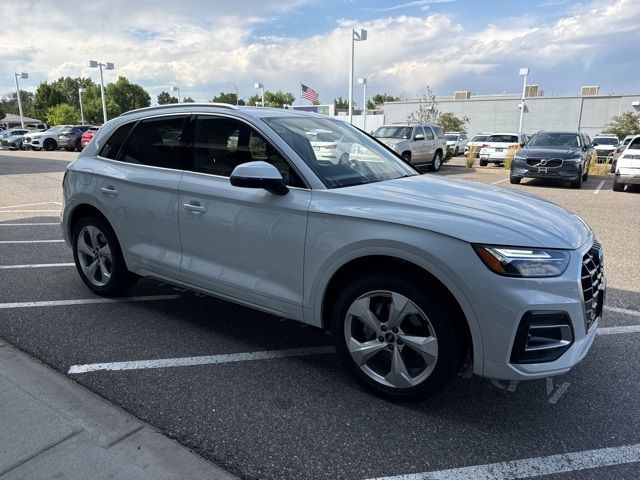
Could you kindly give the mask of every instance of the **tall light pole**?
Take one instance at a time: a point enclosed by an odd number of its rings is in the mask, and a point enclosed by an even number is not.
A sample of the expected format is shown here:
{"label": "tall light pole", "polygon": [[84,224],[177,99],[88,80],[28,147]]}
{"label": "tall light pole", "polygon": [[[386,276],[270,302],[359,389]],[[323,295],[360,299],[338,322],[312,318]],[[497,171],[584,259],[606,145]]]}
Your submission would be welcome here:
{"label": "tall light pole", "polygon": [[99,68],[100,74],[100,81],[101,95],[103,111],[103,119],[105,124],[107,121],[107,111],[106,106],[104,85],[103,74],[103,67],[107,70],[114,70],[114,64],[110,62],[104,62],[106,63],[90,60],[89,65],[92,68]]}
{"label": "tall light pole", "polygon": [[18,104],[21,124],[21,128],[25,129],[24,128],[23,110],[22,107],[20,91],[18,82],[18,78],[25,79],[29,78],[28,77],[28,73],[22,72],[20,73],[15,73],[15,78],[17,97]]}
{"label": "tall light pole", "polygon": [[367,109],[366,98],[367,82],[366,78],[358,78],[358,84],[364,85],[363,86],[363,131],[367,132],[366,131],[366,127]]}
{"label": "tall light pole", "polygon": [[254,85],[255,90],[256,89],[260,89],[261,91],[261,106],[264,107],[264,86],[262,83],[258,82],[257,81]]}
{"label": "tall light pole", "polygon": [[518,132],[522,132],[523,121],[523,117],[525,109],[526,86],[527,82],[527,77],[529,73],[529,68],[521,68],[519,71],[519,75],[524,77],[523,86],[522,97],[520,107],[520,112],[519,125]]}
{"label": "tall light pole", "polygon": [[181,103],[181,99],[180,88],[177,86],[171,86],[170,89],[170,91],[177,91],[178,97],[178,103]]}
{"label": "tall light pole", "polygon": [[81,86],[78,90],[79,97],[79,101],[81,117],[81,123],[84,125],[83,105],[82,102],[82,93],[86,93],[86,89],[82,87]]}
{"label": "tall light pole", "polygon": [[225,84],[228,84],[233,86],[235,90],[236,96],[236,106],[238,106],[238,90],[236,84],[232,82],[225,82]]}
{"label": "tall light pole", "polygon": [[349,95],[348,99],[349,109],[349,123],[352,123],[353,105],[353,88],[354,66],[354,46],[356,41],[363,41],[367,40],[367,30],[361,29],[358,33],[352,28],[351,43],[351,55],[350,62],[349,85]]}

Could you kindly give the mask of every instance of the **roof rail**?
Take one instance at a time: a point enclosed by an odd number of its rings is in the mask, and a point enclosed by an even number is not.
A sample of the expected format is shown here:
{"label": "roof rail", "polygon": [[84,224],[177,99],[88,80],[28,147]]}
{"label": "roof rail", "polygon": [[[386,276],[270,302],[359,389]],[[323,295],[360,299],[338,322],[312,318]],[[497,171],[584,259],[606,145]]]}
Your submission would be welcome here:
{"label": "roof rail", "polygon": [[161,110],[173,107],[181,106],[208,107],[219,107],[233,109],[237,109],[238,107],[234,105],[225,103],[207,102],[202,102],[200,103],[174,103],[162,105],[141,108],[133,110],[128,111],[121,114],[123,116],[133,114],[139,112],[144,112],[156,110]]}

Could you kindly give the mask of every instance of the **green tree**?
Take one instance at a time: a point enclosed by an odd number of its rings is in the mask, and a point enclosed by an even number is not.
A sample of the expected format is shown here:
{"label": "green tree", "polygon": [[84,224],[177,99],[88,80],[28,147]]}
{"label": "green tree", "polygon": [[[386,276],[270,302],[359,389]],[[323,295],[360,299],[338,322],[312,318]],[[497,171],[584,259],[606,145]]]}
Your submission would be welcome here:
{"label": "green tree", "polygon": [[400,98],[384,93],[379,93],[371,97],[371,99],[367,101],[367,108],[372,110],[382,105],[386,102],[395,102],[400,100]]}
{"label": "green tree", "polygon": [[341,98],[343,97],[339,97],[334,99],[334,105],[336,110],[348,110],[348,100]]}
{"label": "green tree", "polygon": [[[225,103],[233,105],[236,105],[236,99],[238,105],[245,105],[244,100],[240,99],[238,101],[236,93],[226,92],[220,92],[220,94],[212,98],[210,102],[219,103]],[[266,98],[265,101],[266,103]]]}
{"label": "green tree", "polygon": [[175,97],[164,91],[157,95],[157,101],[159,105],[174,104],[179,102],[178,98]]}
{"label": "green tree", "polygon": [[[79,89],[82,88],[88,89],[97,85],[89,78],[79,77],[74,78],[70,77],[61,77],[50,83],[46,82],[42,82],[38,87],[35,93],[33,105],[33,115],[39,118],[44,118],[49,108],[61,103],[67,103],[79,111]],[[83,93],[83,107],[86,98]]]}
{"label": "green tree", "polygon": [[459,117],[450,112],[446,112],[439,115],[436,123],[443,128],[445,132],[457,132],[466,133],[466,125],[470,121],[468,117],[465,116]]}
{"label": "green tree", "polygon": [[614,134],[618,136],[619,139],[623,139],[625,136],[637,134],[640,132],[640,113],[634,113],[629,111],[616,116],[613,116],[604,133]]}
{"label": "green tree", "polygon": [[189,97],[183,97],[182,103],[195,103],[195,100],[191,97],[187,96]]}
{"label": "green tree", "polygon": [[[285,104],[292,105],[295,100],[295,98],[292,93],[288,92],[284,92],[279,90],[278,92],[265,91],[264,96],[265,102],[265,106],[270,107],[282,108]],[[261,95],[256,94],[250,97],[247,102],[248,105],[255,105],[261,103]]]}
{"label": "green tree", "polygon": [[46,113],[46,120],[48,124],[52,125],[75,124],[79,123],[80,119],[80,114],[74,107],[66,103],[61,103],[49,108]]}
{"label": "green tree", "polygon": [[420,99],[418,109],[407,116],[407,122],[412,124],[425,123],[435,123],[439,116],[438,103],[435,95],[428,85],[426,88],[426,92]]}
{"label": "green tree", "polygon": [[[4,110],[5,113],[19,114],[19,110],[16,92],[9,93],[0,99],[0,109]],[[34,94],[20,89],[20,96],[24,115],[33,118],[33,106]],[[43,120],[41,117],[37,119]]]}
{"label": "green tree", "polygon": [[107,85],[105,94],[107,99],[115,104],[117,108],[117,116],[127,111],[150,106],[151,99],[149,94],[139,85],[131,83],[127,78],[120,76],[116,82]]}

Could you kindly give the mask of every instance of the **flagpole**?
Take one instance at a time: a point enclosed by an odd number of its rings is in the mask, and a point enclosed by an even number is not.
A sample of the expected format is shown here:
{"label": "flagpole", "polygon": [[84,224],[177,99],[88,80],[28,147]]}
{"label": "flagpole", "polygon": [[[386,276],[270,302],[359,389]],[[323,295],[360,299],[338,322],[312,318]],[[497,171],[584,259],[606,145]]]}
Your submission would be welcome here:
{"label": "flagpole", "polygon": [[302,83],[300,82],[299,81],[300,85],[300,89],[299,106],[303,105],[302,104]]}

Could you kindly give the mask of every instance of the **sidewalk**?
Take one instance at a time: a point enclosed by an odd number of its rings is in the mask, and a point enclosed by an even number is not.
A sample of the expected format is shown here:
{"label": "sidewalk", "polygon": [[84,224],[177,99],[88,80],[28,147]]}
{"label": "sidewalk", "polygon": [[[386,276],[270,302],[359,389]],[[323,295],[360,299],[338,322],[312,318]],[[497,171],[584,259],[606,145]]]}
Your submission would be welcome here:
{"label": "sidewalk", "polygon": [[31,480],[49,479],[80,480],[120,479],[151,480],[236,480],[236,477],[224,471],[93,393],[9,345],[0,339],[0,480],[20,479]]}

